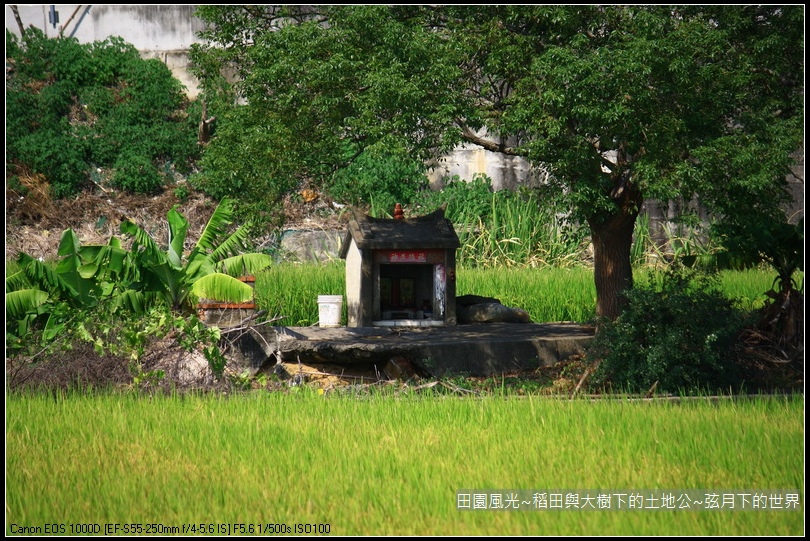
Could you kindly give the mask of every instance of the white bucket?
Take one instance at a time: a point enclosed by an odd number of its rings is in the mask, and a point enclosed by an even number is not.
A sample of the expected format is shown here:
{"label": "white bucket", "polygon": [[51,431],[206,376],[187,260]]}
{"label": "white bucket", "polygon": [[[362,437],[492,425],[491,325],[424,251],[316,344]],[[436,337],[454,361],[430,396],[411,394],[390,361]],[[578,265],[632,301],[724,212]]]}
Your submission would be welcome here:
{"label": "white bucket", "polygon": [[340,326],[343,299],[342,295],[318,295],[319,315],[319,327],[336,327]]}

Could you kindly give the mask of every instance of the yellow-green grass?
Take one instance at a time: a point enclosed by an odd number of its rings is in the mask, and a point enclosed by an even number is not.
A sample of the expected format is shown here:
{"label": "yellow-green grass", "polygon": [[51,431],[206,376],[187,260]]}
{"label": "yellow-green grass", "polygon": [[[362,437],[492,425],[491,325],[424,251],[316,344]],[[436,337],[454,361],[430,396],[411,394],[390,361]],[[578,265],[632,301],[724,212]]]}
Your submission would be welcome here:
{"label": "yellow-green grass", "polygon": [[592,270],[580,267],[564,268],[464,268],[458,270],[457,295],[473,294],[496,298],[506,305],[527,310],[534,322],[551,322],[568,321],[587,322],[595,317],[596,293]]}
{"label": "yellow-green grass", "polygon": [[[596,295],[592,269],[585,267],[549,267],[541,268],[519,267],[459,267],[457,271],[457,295],[472,294],[496,298],[506,305],[527,310],[534,322],[574,321],[583,323],[591,321],[595,317]],[[257,304],[273,315],[285,316],[279,323],[290,326],[305,326],[317,324],[319,318],[317,299],[319,295],[343,294],[345,290],[345,265],[343,261],[337,261],[324,265],[303,265],[281,264],[258,275],[256,285]],[[738,299],[740,307],[746,310],[753,310],[762,307],[767,298],[764,293],[772,287],[775,274],[768,269],[753,269],[744,271],[724,271],[719,274],[719,286],[729,298]],[[658,272],[652,269],[640,269],[635,272],[637,282],[643,283]],[[346,306],[344,302],[344,324]]]}
{"label": "yellow-green grass", "polygon": [[[530,396],[524,399],[318,395],[302,388],[296,393],[267,393],[233,396],[51,395],[8,395],[6,403],[6,530],[50,524],[159,524],[164,534],[188,524],[329,524],[332,535],[803,535],[804,472],[803,397],[678,402],[568,401]],[[800,511],[458,511],[456,494],[459,489],[518,490],[682,490],[745,491],[788,490],[800,494]]]}

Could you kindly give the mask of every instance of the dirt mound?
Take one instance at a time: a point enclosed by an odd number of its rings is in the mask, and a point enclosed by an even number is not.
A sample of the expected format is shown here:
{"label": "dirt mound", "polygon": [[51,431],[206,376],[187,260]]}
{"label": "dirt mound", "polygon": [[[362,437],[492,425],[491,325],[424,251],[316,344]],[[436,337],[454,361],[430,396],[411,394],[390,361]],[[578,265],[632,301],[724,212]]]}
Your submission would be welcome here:
{"label": "dirt mound", "polygon": [[216,207],[216,202],[200,194],[193,194],[181,201],[170,188],[154,196],[125,193],[121,191],[100,188],[94,191],[84,192],[74,197],[60,200],[52,200],[47,196],[48,185],[37,177],[28,176],[21,179],[27,191],[24,195],[6,187],[6,260],[14,259],[21,251],[33,256],[51,259],[56,257],[60,235],[70,227],[77,233],[83,244],[105,244],[111,236],[120,236],[120,223],[126,219],[132,220],[159,239],[167,238],[166,214],[176,204],[179,210],[190,222],[189,238],[197,238]]}
{"label": "dirt mound", "polygon": [[[218,203],[199,192],[191,192],[182,199],[178,198],[174,190],[169,188],[157,195],[138,195],[101,187],[67,199],[52,201],[48,194],[48,185],[41,176],[25,175],[20,178],[25,190],[25,195],[6,187],[6,260],[15,259],[20,251],[37,258],[52,259],[56,257],[60,236],[65,229],[73,228],[83,244],[102,244],[108,242],[111,236],[120,236],[120,223],[126,219],[132,220],[160,241],[168,238],[167,213],[175,205],[189,222],[187,241],[189,250],[197,240]],[[301,229],[344,229],[351,213],[349,208],[311,190],[304,190],[286,197],[283,203],[284,228]],[[268,232],[268,239],[253,239],[257,246],[272,242],[272,232]]]}

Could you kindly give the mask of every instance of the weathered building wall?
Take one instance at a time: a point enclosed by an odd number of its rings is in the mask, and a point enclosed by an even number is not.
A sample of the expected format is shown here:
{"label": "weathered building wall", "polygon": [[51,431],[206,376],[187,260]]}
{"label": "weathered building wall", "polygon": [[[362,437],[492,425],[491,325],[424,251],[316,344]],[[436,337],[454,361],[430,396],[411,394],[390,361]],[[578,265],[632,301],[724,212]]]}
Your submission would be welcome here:
{"label": "weathered building wall", "polygon": [[494,190],[509,189],[514,189],[522,185],[532,185],[543,181],[548,173],[541,171],[533,170],[525,160],[519,157],[494,152],[472,145],[460,145],[456,150],[441,158],[431,165],[428,175],[431,186],[436,189],[440,189],[444,186],[446,179],[452,178],[456,176],[461,179],[470,180],[479,175],[485,175],[492,180],[492,185]]}

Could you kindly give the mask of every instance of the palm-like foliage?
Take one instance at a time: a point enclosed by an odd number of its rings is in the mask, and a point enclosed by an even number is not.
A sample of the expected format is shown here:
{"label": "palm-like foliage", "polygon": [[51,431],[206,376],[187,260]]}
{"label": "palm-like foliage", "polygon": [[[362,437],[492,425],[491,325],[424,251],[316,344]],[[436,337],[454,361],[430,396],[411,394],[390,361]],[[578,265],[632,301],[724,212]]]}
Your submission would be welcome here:
{"label": "palm-like foliage", "polygon": [[125,221],[121,226],[122,233],[134,237],[131,250],[125,250],[118,238],[112,237],[106,245],[82,245],[73,229],[65,230],[60,241],[57,264],[53,267],[22,252],[17,259],[22,270],[6,278],[7,338],[23,338],[37,319],[44,325],[45,338],[56,336],[74,315],[94,309],[104,302],[112,314],[122,310],[139,314],[160,303],[184,314],[192,313],[197,297],[229,302],[245,302],[253,296],[253,289],[235,276],[254,273],[272,263],[270,256],[257,253],[240,254],[247,236],[245,226],[228,235],[227,228],[231,221],[232,210],[231,201],[223,200],[212,215],[200,239],[186,258],[183,252],[188,226],[187,220],[174,208],[168,213],[169,233],[168,248],[164,251],[148,233],[131,221]]}
{"label": "palm-like foliage", "polygon": [[46,335],[54,335],[61,330],[71,311],[89,309],[98,305],[103,299],[111,299],[116,303],[126,291],[128,281],[134,273],[128,252],[122,248],[119,240],[113,237],[107,245],[90,245],[82,246],[76,234],[71,228],[63,232],[57,254],[60,259],[54,267],[23,253],[19,254],[17,261],[22,269],[6,278],[6,314],[9,322],[16,322],[16,336],[25,336],[34,320],[43,319]]}
{"label": "palm-like foliage", "polygon": [[144,295],[157,294],[165,299],[172,309],[182,311],[191,311],[198,297],[231,302],[244,302],[252,297],[253,289],[235,277],[240,275],[254,273],[272,264],[270,256],[258,253],[240,254],[247,238],[247,229],[243,226],[231,234],[227,235],[227,227],[231,222],[233,208],[231,200],[225,198],[215,210],[198,241],[186,258],[183,253],[189,222],[175,209],[170,210],[167,217],[169,229],[168,247],[165,253],[148,233],[131,221],[125,221],[121,226],[122,233],[132,236],[134,240],[131,252],[134,262],[140,273],[139,278],[131,287]]}

